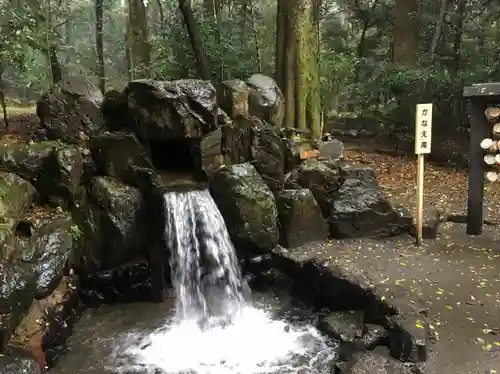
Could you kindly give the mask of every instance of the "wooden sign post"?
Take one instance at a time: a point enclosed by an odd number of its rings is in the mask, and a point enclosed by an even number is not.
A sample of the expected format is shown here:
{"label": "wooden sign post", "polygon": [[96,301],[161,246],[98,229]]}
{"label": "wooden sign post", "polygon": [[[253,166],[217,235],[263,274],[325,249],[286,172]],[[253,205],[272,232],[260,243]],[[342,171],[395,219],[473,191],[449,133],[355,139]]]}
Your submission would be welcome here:
{"label": "wooden sign post", "polygon": [[421,245],[422,241],[423,222],[424,210],[424,170],[425,154],[431,153],[432,116],[432,102],[427,104],[417,104],[416,110],[415,139],[415,152],[417,156],[417,192],[416,221],[417,245]]}

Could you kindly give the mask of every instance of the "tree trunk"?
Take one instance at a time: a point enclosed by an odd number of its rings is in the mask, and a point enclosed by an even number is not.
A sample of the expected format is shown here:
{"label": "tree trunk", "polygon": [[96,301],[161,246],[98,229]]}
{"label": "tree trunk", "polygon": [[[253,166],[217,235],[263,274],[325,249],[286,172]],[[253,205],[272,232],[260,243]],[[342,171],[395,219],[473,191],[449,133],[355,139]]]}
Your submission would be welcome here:
{"label": "tree trunk", "polygon": [[260,44],[258,32],[256,25],[255,19],[254,8],[254,4],[253,0],[249,0],[249,3],[247,9],[249,9],[250,13],[251,21],[252,32],[255,46],[256,57],[257,63],[257,70],[258,72],[262,72],[262,65],[260,48]]}
{"label": "tree trunk", "polygon": [[146,13],[146,9],[143,0],[128,0],[129,10],[128,8],[129,27],[131,47],[129,52],[131,52],[131,59],[133,62],[133,79],[147,78],[150,74],[150,48],[148,40],[148,29]]}
{"label": "tree trunk", "polygon": [[365,47],[366,35],[371,24],[372,15],[376,8],[378,4],[378,0],[374,0],[370,8],[370,12],[362,11],[361,13],[363,17],[363,21],[362,32],[356,49],[357,55],[358,63],[355,68],[354,81],[359,84],[360,75],[361,71],[361,64],[362,64],[361,60],[363,57],[365,52],[364,47]]}
{"label": "tree trunk", "polygon": [[418,0],[396,0],[394,11],[393,45],[393,54],[392,59],[394,64],[401,67],[414,66],[417,62],[419,47],[419,34],[418,5]]}
{"label": "tree trunk", "polygon": [[62,69],[57,54],[57,46],[53,45],[52,44],[49,48],[47,52],[52,78],[53,83],[55,84],[62,80]]}
{"label": "tree trunk", "polygon": [[103,38],[103,0],[95,0],[96,24],[96,42],[97,64],[97,71],[99,79],[99,87],[102,93],[105,93],[105,66],[104,61]]}
{"label": "tree trunk", "polygon": [[5,101],[4,83],[3,80],[3,69],[4,71],[3,67],[0,72],[0,103],[2,107],[4,122],[5,130],[8,131],[9,129],[8,117],[6,104]]}
{"label": "tree trunk", "polygon": [[183,16],[184,23],[188,32],[192,48],[196,59],[197,65],[198,73],[201,78],[205,80],[211,80],[211,71],[209,61],[204,51],[202,39],[192,11],[191,0],[179,0],[179,7]]}
{"label": "tree trunk", "polygon": [[278,7],[277,22],[278,28],[276,46],[276,72],[277,82],[285,95],[285,112],[284,127],[294,127],[301,130],[310,130],[312,138],[321,138],[321,110],[318,63],[318,35],[319,29],[317,13],[318,7],[318,0],[278,0]]}
{"label": "tree trunk", "polygon": [[432,41],[430,51],[431,61],[435,60],[436,53],[443,30],[443,26],[447,11],[448,4],[448,0],[441,0],[440,11],[438,20],[437,20]]}

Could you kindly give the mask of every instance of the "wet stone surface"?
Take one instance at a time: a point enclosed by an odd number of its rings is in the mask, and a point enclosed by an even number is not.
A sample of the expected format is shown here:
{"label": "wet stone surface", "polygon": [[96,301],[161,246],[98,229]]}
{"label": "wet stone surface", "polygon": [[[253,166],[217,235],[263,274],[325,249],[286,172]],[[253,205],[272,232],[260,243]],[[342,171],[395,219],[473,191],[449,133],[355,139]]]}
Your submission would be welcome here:
{"label": "wet stone surface", "polygon": [[40,369],[36,361],[30,359],[17,357],[13,357],[5,356],[0,354],[0,373],[5,374],[41,374]]}
{"label": "wet stone surface", "polygon": [[[400,338],[397,348],[391,347],[391,354],[416,360],[427,356],[424,372],[429,374],[492,373],[500,367],[500,341],[498,333],[498,309],[500,305],[500,279],[498,270],[500,266],[500,237],[496,227],[485,226],[483,236],[466,236],[464,225],[442,223],[440,234],[436,240],[428,240],[419,248],[414,245],[414,238],[407,235],[380,240],[368,239],[335,240],[328,243],[295,250],[287,254],[303,263],[312,258],[322,261],[338,275],[343,274],[364,287],[368,292],[375,292],[379,300],[384,300],[395,307],[401,314],[388,320],[385,329],[390,328],[394,321],[401,329],[394,329]],[[313,284],[309,283],[310,289],[309,293],[313,292]],[[408,339],[409,332],[416,339]],[[425,337],[424,346],[420,346]]]}

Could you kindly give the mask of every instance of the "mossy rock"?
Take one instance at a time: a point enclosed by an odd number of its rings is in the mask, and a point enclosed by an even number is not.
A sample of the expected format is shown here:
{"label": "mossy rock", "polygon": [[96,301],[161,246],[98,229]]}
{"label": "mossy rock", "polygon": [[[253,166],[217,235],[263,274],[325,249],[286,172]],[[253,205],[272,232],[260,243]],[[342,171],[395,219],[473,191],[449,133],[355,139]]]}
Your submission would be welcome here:
{"label": "mossy rock", "polygon": [[273,193],[253,166],[247,162],[222,168],[214,174],[210,184],[211,193],[223,216],[232,239],[238,250],[247,248],[261,252],[269,251],[277,245],[279,240],[278,223],[278,213]]}
{"label": "mossy rock", "polygon": [[36,191],[34,187],[27,181],[15,174],[11,173],[0,172],[0,225],[9,229],[14,229],[17,224],[31,205],[35,197]]}
{"label": "mossy rock", "polygon": [[43,200],[65,205],[73,202],[76,189],[80,182],[83,172],[83,159],[80,150],[77,146],[64,144],[56,141],[42,141],[28,143],[20,142],[0,144],[0,170],[16,174],[29,181],[35,186]]}

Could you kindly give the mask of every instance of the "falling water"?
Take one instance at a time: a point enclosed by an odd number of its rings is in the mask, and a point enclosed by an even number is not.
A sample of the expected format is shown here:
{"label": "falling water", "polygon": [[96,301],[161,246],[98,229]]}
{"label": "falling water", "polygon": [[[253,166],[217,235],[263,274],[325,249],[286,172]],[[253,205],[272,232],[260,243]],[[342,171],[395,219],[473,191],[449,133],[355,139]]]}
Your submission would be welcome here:
{"label": "falling water", "polygon": [[168,193],[164,195],[167,212],[167,223],[166,228],[167,246],[172,251],[170,263],[172,271],[172,281],[177,295],[176,304],[176,316],[178,321],[196,320],[203,327],[208,327],[223,323],[229,323],[236,313],[240,313],[244,304],[243,289],[243,282],[235,253],[221,214],[207,191],[194,191],[182,193]]}
{"label": "falling water", "polygon": [[[335,356],[335,349],[311,326],[298,328],[280,320],[273,320],[271,314],[265,310],[254,307],[249,300],[249,290],[242,278],[237,259],[222,216],[207,190],[177,193],[173,192],[165,194],[165,208],[167,213],[166,236],[171,255],[172,281],[175,289],[176,301],[175,316],[166,321],[165,325],[144,339],[128,335],[127,342],[135,342],[125,350],[124,355],[134,360],[134,364],[118,370],[124,372],[138,370],[142,373],[237,374],[306,373],[315,374],[330,373],[330,363]],[[115,370],[118,363],[115,359]]]}

